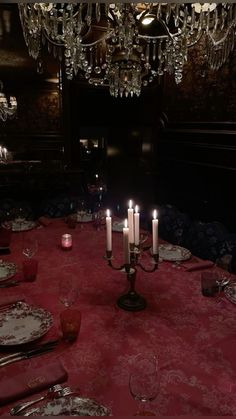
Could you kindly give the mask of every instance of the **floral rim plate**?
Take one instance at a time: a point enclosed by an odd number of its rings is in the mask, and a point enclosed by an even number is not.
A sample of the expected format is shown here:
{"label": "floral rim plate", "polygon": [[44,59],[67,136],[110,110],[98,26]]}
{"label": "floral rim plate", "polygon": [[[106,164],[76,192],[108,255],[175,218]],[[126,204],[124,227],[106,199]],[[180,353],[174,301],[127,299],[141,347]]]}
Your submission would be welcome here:
{"label": "floral rim plate", "polygon": [[13,232],[27,231],[32,229],[36,227],[36,223],[34,221],[24,220],[20,220],[16,219],[8,222],[3,223],[3,227],[9,228],[10,227]]}
{"label": "floral rim plate", "polygon": [[168,261],[182,261],[190,259],[191,255],[191,252],[187,249],[176,245],[166,244],[163,244],[159,245],[159,255],[160,259]]}
{"label": "floral rim plate", "polygon": [[0,282],[3,281],[4,281],[12,277],[16,274],[17,270],[17,268],[15,264],[11,262],[8,262],[0,260]]}
{"label": "floral rim plate", "polygon": [[33,341],[39,338],[45,334],[50,328],[52,324],[53,320],[52,315],[44,309],[33,306],[23,302],[17,304],[14,308],[9,309],[1,313],[0,314],[0,345],[15,345],[22,344]]}
{"label": "floral rim plate", "polygon": [[31,409],[22,414],[25,416],[56,416],[60,415],[73,416],[109,416],[110,414],[109,410],[105,407],[99,404],[95,401],[91,399],[72,396],[71,397],[67,396],[62,398],[51,401],[40,407]]}
{"label": "floral rim plate", "polygon": [[231,282],[225,287],[224,291],[226,298],[233,303],[236,304],[236,282]]}
{"label": "floral rim plate", "polygon": [[115,232],[123,232],[124,224],[124,222],[118,221],[114,221],[112,226],[112,230]]}
{"label": "floral rim plate", "polygon": [[80,214],[75,214],[74,217],[76,221],[80,223],[84,223],[93,221],[93,214],[89,213],[85,213],[85,214],[81,216]]}

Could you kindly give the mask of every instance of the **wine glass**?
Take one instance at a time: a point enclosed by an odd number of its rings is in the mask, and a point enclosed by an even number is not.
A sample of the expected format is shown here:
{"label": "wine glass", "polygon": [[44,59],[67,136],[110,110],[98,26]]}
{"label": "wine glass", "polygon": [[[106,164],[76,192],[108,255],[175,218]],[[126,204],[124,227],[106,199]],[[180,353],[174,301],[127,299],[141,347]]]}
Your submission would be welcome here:
{"label": "wine glass", "polygon": [[134,399],[138,401],[140,405],[138,411],[135,415],[141,416],[152,415],[156,414],[152,412],[143,407],[144,403],[146,406],[157,397],[159,386],[158,374],[157,365],[158,365],[157,358],[154,354],[143,354],[139,353],[135,358],[131,370],[129,380],[129,386],[130,392]]}
{"label": "wine glass", "polygon": [[78,297],[78,292],[79,294],[78,287],[77,278],[73,277],[71,274],[67,274],[62,277],[59,283],[59,298],[66,308],[68,308],[72,306],[76,301]]}
{"label": "wine glass", "polygon": [[[77,217],[78,215],[77,221],[81,222],[82,223],[83,223],[83,219],[87,212],[86,204],[85,200],[82,200],[78,202],[77,211]],[[83,228],[82,224],[81,223],[81,228]]]}
{"label": "wine glass", "polygon": [[100,231],[105,223],[105,210],[101,207],[100,203],[97,203],[94,208],[94,212],[93,216],[94,222],[94,226],[97,231]]}
{"label": "wine glass", "polygon": [[230,281],[230,274],[226,272],[222,272],[222,273],[217,272],[216,275],[216,283],[218,286],[218,291],[217,302],[221,305],[225,304],[224,303],[224,301],[221,296],[222,291],[224,286],[228,284]]}
{"label": "wine glass", "polygon": [[23,239],[23,247],[22,252],[27,258],[31,258],[37,253],[38,249],[38,242],[36,238],[31,236],[31,235],[24,234]]}

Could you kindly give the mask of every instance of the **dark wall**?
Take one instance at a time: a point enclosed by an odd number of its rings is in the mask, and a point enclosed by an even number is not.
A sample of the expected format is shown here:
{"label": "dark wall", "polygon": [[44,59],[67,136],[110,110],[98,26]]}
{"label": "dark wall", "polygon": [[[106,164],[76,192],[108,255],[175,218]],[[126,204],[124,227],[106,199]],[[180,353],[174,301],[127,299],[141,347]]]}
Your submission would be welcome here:
{"label": "dark wall", "polygon": [[139,98],[127,99],[111,98],[108,89],[93,89],[77,84],[75,80],[70,86],[71,131],[72,157],[73,164],[81,165],[79,147],[79,138],[99,136],[103,137],[106,149],[100,161],[93,161],[88,169],[91,172],[100,171],[105,173],[110,200],[124,202],[131,198],[136,200],[152,202],[153,200],[155,186],[153,182],[154,158],[153,149],[160,127],[159,117],[160,113],[161,91],[160,86],[144,91]]}
{"label": "dark wall", "polygon": [[194,49],[190,52],[189,61],[186,67],[183,81],[180,85],[176,86],[170,77],[165,79],[163,107],[167,122],[164,127],[160,141],[157,147],[157,162],[158,172],[155,177],[159,187],[158,199],[164,202],[168,202],[176,205],[181,209],[190,213],[196,218],[210,221],[215,220],[222,221],[232,231],[236,231],[236,207],[233,190],[236,179],[236,60],[235,53],[226,65],[217,72],[207,69],[203,61],[203,50],[200,44],[200,48]]}

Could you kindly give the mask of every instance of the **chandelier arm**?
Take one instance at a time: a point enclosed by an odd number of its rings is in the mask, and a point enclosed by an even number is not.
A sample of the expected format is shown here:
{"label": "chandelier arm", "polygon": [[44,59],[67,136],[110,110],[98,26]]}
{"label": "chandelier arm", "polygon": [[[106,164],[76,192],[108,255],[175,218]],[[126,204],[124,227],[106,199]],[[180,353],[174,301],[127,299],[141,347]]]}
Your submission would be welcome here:
{"label": "chandelier arm", "polygon": [[[102,41],[109,39],[114,33],[114,29],[111,31],[103,37],[98,40],[94,41],[95,42],[83,44],[81,41],[80,44],[83,47],[90,47],[98,44]],[[60,43],[55,41],[50,38],[44,28],[43,27],[42,32],[43,34],[47,40],[49,42],[53,45],[59,47],[65,47],[65,43],[64,42]],[[89,32],[89,31],[85,34],[87,35]],[[0,88],[1,90],[1,85]]]}
{"label": "chandelier arm", "polygon": [[109,39],[114,33],[114,29],[113,29],[103,37],[98,40],[94,41],[95,42],[83,44],[81,41],[80,45],[83,47],[91,47],[98,44],[102,41]]}
{"label": "chandelier arm", "polygon": [[159,39],[161,40],[168,39],[170,36],[173,40],[174,36],[173,35],[169,33],[168,35],[156,36],[144,35],[138,34],[138,37],[139,39],[143,39],[149,41],[147,40],[152,40],[154,39],[159,40]]}
{"label": "chandelier arm", "polygon": [[236,22],[232,22],[232,23],[227,30],[225,35],[224,36],[224,37],[217,41],[214,40],[213,36],[209,31],[208,35],[214,46],[217,46],[224,42],[227,38],[231,29],[235,27],[236,26]]}
{"label": "chandelier arm", "polygon": [[190,48],[197,44],[200,40],[203,35],[203,31],[202,30],[194,41],[187,45],[188,48]]}

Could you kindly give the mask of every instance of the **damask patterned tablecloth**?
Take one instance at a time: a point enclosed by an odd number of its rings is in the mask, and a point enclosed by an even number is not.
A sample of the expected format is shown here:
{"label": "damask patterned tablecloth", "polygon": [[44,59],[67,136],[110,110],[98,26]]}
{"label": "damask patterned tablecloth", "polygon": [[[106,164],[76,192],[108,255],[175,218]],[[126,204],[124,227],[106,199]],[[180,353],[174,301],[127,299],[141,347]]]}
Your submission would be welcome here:
{"label": "damask patterned tablecloth", "polygon": [[[200,282],[201,271],[188,272],[170,262],[161,262],[157,271],[151,274],[138,271],[136,285],[137,289],[146,299],[148,303],[146,310],[138,312],[128,312],[116,307],[117,298],[127,289],[127,280],[124,273],[110,269],[103,257],[105,252],[105,231],[96,231],[92,224],[86,224],[82,230],[78,224],[75,230],[69,230],[63,220],[54,220],[52,224],[25,233],[37,237],[39,244],[38,254],[39,266],[37,280],[31,283],[24,282],[18,287],[0,290],[0,300],[18,294],[25,297],[26,301],[43,307],[53,313],[55,323],[43,340],[60,335],[59,314],[63,309],[58,292],[60,277],[69,272],[78,279],[79,297],[75,306],[82,312],[82,320],[79,338],[76,343],[59,345],[56,350],[41,357],[32,358],[1,368],[1,380],[29,368],[34,368],[56,359],[61,360],[69,375],[67,384],[74,388],[79,388],[82,395],[95,399],[111,409],[113,415],[133,415],[137,408],[137,403],[130,394],[128,385],[130,365],[134,357],[141,352],[155,352],[159,361],[160,388],[156,400],[152,402],[152,410],[162,415],[236,415],[236,306],[226,300],[223,307],[216,303],[216,298],[202,297]],[[16,262],[20,267],[23,257],[21,252],[23,233],[14,233],[12,239],[11,254],[1,259]],[[117,263],[122,262],[122,233],[113,233],[114,253]],[[60,246],[61,235],[67,232],[73,235],[73,247],[71,251],[63,251]],[[9,414],[10,404],[0,409],[0,415]],[[142,262],[148,264],[150,260],[146,252],[142,257]]]}

